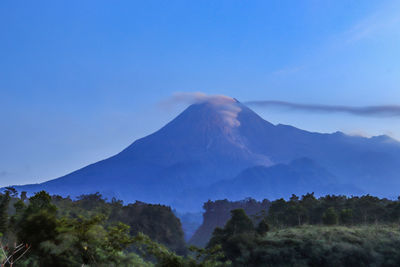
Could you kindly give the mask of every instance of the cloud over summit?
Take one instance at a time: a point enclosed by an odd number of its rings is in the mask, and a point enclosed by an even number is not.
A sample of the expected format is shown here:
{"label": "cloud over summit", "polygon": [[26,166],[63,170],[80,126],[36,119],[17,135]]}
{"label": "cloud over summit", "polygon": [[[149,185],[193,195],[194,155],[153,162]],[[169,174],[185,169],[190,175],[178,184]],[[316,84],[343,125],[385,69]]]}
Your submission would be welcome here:
{"label": "cloud over summit", "polygon": [[200,92],[176,92],[169,98],[168,99],[161,102],[161,105],[168,106],[168,105],[172,106],[178,104],[191,104],[208,102],[217,105],[222,105],[231,104],[237,102],[232,98],[227,96],[221,95],[208,95],[204,93]]}
{"label": "cloud over summit", "polygon": [[177,92],[179,93],[174,93],[171,97],[161,102],[160,106],[164,108],[170,108],[182,104],[187,105],[204,103],[208,103],[212,105],[221,115],[224,120],[228,126],[233,127],[238,127],[241,123],[237,120],[237,116],[241,109],[237,104],[237,101],[233,98],[227,96],[221,95],[208,95],[204,93],[200,92]]}

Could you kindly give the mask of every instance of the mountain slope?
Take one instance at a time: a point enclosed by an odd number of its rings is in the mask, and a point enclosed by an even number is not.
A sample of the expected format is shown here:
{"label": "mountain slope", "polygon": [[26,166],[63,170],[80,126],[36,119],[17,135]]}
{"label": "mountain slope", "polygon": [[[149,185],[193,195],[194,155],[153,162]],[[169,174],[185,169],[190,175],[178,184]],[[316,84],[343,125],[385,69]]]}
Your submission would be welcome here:
{"label": "mountain slope", "polygon": [[[298,172],[294,171],[292,161],[301,158],[307,158],[315,165],[325,170],[333,180],[331,184],[347,185],[347,192],[355,194],[361,191],[375,195],[391,197],[396,195],[400,188],[400,144],[386,136],[368,138],[348,136],[339,132],[332,134],[311,133],[287,125],[274,125],[266,121],[244,105],[234,99],[226,97],[216,97],[191,105],[173,120],[158,131],[133,143],[117,155],[88,166],[62,177],[41,184],[20,186],[16,189],[32,192],[44,189],[54,194],[75,196],[98,191],[108,197],[116,197],[129,202],[137,200],[152,203],[173,204],[177,208],[183,210],[199,210],[202,202],[207,200],[204,195],[188,206],[188,199],[195,199],[194,195],[185,195],[185,192],[200,190],[208,187],[208,191],[217,194],[216,188],[227,186],[226,196],[239,194],[241,188],[248,188],[240,194],[251,197],[256,194],[272,199],[283,194],[291,194],[290,190],[313,191],[323,175],[316,175],[296,185],[300,178]],[[247,179],[256,180],[264,191],[246,184]],[[226,181],[234,178],[236,182],[231,185]],[[282,184],[293,184],[287,188]],[[277,171],[274,175],[270,174],[273,170]],[[272,169],[266,168],[275,165]]]}
{"label": "mountain slope", "polygon": [[230,98],[217,102],[209,101],[190,106],[176,118],[158,131],[144,138],[138,140],[115,156],[88,166],[65,176],[42,184],[19,187],[19,190],[25,190],[31,192],[44,189],[56,194],[74,196],[88,192],[99,191],[110,197],[115,196],[128,201],[139,200],[152,203],[170,203],[179,191],[189,188],[211,184],[219,180],[231,178],[245,168],[255,165],[272,165],[271,161],[266,156],[252,152],[243,143],[243,139],[237,131],[240,123],[236,119],[237,112],[250,112],[241,110],[242,105]]}

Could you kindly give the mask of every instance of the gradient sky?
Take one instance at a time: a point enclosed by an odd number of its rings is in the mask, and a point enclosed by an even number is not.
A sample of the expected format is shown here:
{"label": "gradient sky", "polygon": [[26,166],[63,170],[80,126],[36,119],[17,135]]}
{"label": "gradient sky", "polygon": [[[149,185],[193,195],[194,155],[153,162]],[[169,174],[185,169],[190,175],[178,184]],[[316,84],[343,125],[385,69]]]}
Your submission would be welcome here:
{"label": "gradient sky", "polygon": [[[167,110],[160,108],[159,102],[169,98],[175,92],[199,92],[232,96],[243,102],[257,100],[277,100],[290,102],[354,106],[400,104],[400,1],[350,1],[346,0],[278,1],[149,1],[26,1],[2,0],[0,7],[0,185],[33,183],[55,178],[118,152],[138,138],[157,130],[181,111],[182,106]],[[388,134],[400,140],[400,117],[386,118],[362,117],[343,114],[323,114],[275,109],[256,108],[256,112],[271,122],[289,124],[311,131],[332,132],[339,130],[351,134],[371,135]]]}

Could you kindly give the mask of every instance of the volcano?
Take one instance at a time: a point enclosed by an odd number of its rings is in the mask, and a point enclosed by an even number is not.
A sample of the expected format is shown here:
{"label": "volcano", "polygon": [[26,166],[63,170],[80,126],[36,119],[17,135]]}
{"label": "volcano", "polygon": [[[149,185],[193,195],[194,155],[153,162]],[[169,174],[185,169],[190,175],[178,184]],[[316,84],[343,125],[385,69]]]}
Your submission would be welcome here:
{"label": "volcano", "polygon": [[84,194],[99,192],[109,198],[115,197],[128,202],[138,201],[171,205],[179,210],[188,211],[200,210],[203,202],[221,196],[234,199],[240,196],[271,198],[276,198],[278,194],[305,193],[321,189],[321,193],[350,194],[370,193],[378,196],[393,197],[400,191],[400,143],[386,135],[369,138],[346,135],[340,132],[329,134],[315,133],[302,130],[286,125],[274,125],[263,119],[245,105],[230,97],[217,96],[209,98],[191,105],[173,120],[156,132],[136,141],[116,155],[85,167],[59,178],[39,184],[15,186],[18,191],[26,191],[31,194],[40,190],[45,190],[53,194],[75,197]]}

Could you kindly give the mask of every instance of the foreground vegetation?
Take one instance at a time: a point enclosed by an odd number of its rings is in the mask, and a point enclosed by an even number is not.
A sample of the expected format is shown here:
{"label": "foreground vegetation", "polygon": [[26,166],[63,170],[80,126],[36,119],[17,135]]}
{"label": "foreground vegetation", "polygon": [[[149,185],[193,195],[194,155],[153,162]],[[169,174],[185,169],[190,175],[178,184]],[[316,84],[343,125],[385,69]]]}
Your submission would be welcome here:
{"label": "foreground vegetation", "polygon": [[182,229],[179,221],[173,214],[172,210],[168,207],[160,205],[152,205],[138,202],[124,206],[121,201],[114,200],[107,202],[98,194],[80,196],[76,201],[58,196],[51,196],[43,190],[28,199],[23,192],[19,197],[15,189],[9,188],[0,197],[0,226],[1,244],[0,259],[2,266],[141,266],[216,266],[221,265],[216,260],[219,256],[218,251],[194,249],[190,256],[183,256],[189,252],[184,243]]}
{"label": "foreground vegetation", "polygon": [[266,263],[270,266],[283,265],[310,266],[400,266],[400,233],[398,225],[394,226],[377,225],[345,227],[343,226],[308,226],[310,225],[274,231],[262,238],[258,253],[259,260]]}
{"label": "foreground vegetation", "polygon": [[[206,218],[211,222],[219,223],[220,227],[215,228],[205,248],[189,247],[184,242],[181,224],[169,207],[138,202],[133,204],[125,205],[120,201],[114,199],[107,203],[99,194],[85,195],[75,200],[58,196],[51,196],[43,190],[28,199],[24,192],[18,194],[13,188],[8,188],[0,197],[0,228],[1,242],[0,260],[3,266],[160,266],[167,267],[262,266],[400,266],[400,202],[368,196],[359,197],[327,196],[317,199],[311,193],[301,197],[293,196],[288,201],[281,199],[271,202],[265,200],[261,203],[251,199],[236,203],[232,203],[226,200],[206,203],[207,211]],[[219,216],[223,221],[214,218]]]}
{"label": "foreground vegetation", "polygon": [[203,215],[203,223],[196,232],[189,243],[199,246],[205,246],[211,237],[213,230],[217,227],[223,227],[229,219],[231,210],[240,208],[244,210],[256,225],[263,218],[273,228],[284,228],[303,225],[340,225],[351,226],[375,224],[389,224],[400,223],[400,200],[391,200],[368,195],[347,197],[345,196],[327,195],[322,197],[316,198],[313,193],[309,193],[300,197],[293,194],[288,201],[282,198],[272,201],[267,200],[259,201],[250,198],[239,201],[219,200],[206,202],[203,207],[205,211]]}
{"label": "foreground vegetation", "polygon": [[400,230],[398,225],[386,225],[342,226],[305,225],[274,230],[270,231],[265,221],[261,221],[258,226],[254,227],[251,221],[242,210],[234,210],[230,219],[224,228],[217,228],[207,247],[222,246],[225,261],[230,263],[234,266],[350,266],[400,266]]}

